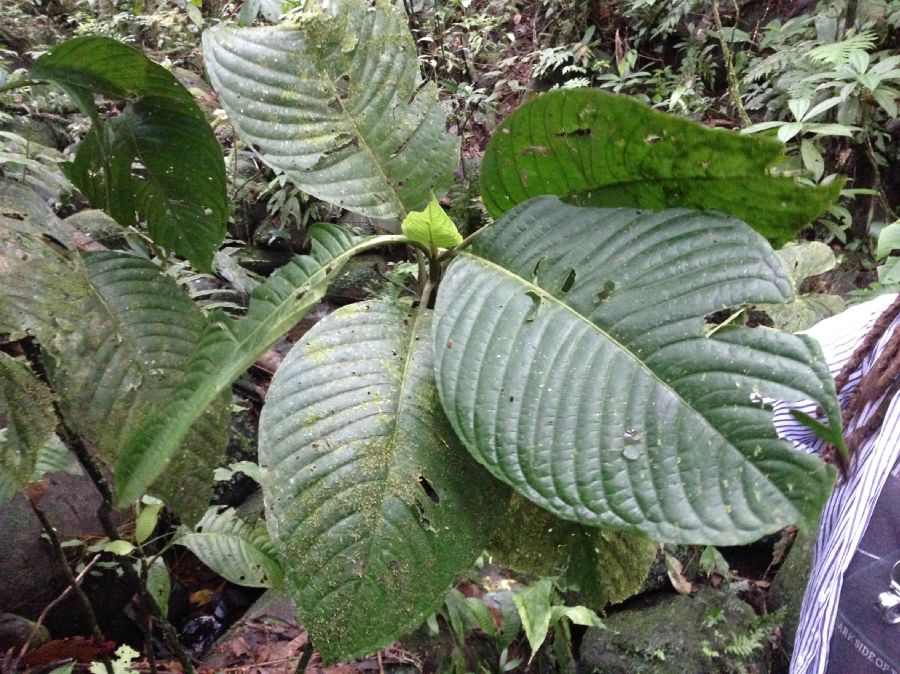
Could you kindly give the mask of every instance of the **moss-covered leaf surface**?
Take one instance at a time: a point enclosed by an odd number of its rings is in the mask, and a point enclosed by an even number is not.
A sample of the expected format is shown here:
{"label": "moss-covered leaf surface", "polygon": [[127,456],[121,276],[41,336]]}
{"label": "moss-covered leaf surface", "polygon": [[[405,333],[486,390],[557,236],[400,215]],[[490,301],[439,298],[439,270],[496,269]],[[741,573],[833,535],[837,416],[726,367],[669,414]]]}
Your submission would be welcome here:
{"label": "moss-covered leaf surface", "polygon": [[469,567],[487,543],[510,492],[473,461],[456,439],[441,409],[434,387],[429,312],[414,315],[385,302],[365,302],[343,308],[319,322],[293,349],[274,377],[260,423],[260,458],[270,529],[286,563],[286,577],[301,621],[327,662],[373,652],[418,626],[441,605],[455,577]]}
{"label": "moss-covered leaf surface", "polygon": [[525,104],[503,122],[488,144],[481,172],[483,200],[490,213],[496,217],[529,198],[541,195],[557,195],[577,204],[610,207],[636,207],[657,210],[677,207],[720,210],[743,220],[778,246],[784,243],[824,211],[837,198],[842,182],[815,188],[801,186],[792,178],[771,176],[769,170],[784,158],[784,148],[778,141],[707,128],[695,122],[658,112],[631,98],[594,90],[563,90],[547,93]]}

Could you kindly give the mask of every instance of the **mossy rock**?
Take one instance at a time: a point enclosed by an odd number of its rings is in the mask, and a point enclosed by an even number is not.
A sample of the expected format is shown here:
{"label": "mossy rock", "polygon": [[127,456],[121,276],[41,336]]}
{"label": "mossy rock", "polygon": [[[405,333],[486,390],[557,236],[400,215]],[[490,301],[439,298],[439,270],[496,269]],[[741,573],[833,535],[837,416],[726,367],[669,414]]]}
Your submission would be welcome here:
{"label": "mossy rock", "polygon": [[770,610],[781,610],[783,617],[781,648],[783,652],[774,671],[787,671],[799,620],[802,601],[810,575],[818,525],[804,532],[799,532],[782,566],[779,570],[772,584],[768,597],[768,606]]}
{"label": "mossy rock", "polygon": [[582,643],[578,667],[579,674],[681,674],[747,673],[760,674],[769,671],[768,629],[763,628],[753,610],[732,591],[700,588],[694,596],[664,596],[657,604],[644,608],[633,608],[610,616],[604,620],[607,629],[588,629]]}

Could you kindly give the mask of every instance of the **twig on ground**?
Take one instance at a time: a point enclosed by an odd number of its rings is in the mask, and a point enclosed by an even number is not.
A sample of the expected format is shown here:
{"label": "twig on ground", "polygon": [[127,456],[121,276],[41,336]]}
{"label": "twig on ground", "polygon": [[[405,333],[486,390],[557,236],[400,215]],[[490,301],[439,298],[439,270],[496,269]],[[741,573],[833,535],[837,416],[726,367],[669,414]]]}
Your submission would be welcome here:
{"label": "twig on ground", "polygon": [[[38,617],[31,632],[19,652],[17,659],[21,659],[28,651],[33,640],[50,611],[67,597],[72,591],[72,585],[68,585],[61,594],[49,603],[42,611]],[[100,558],[101,554],[96,554],[85,566],[75,578],[75,582],[80,585],[84,578],[90,571]]]}
{"label": "twig on ground", "polygon": [[73,573],[59,539],[54,528],[43,511],[32,498],[28,498],[29,504],[40,522],[50,542],[52,548],[72,590],[78,598],[87,619],[89,628],[98,648],[98,654],[105,667],[108,674],[113,674],[112,664],[108,655],[101,650],[106,640],[98,625],[94,611],[89,599],[80,586],[80,582]]}

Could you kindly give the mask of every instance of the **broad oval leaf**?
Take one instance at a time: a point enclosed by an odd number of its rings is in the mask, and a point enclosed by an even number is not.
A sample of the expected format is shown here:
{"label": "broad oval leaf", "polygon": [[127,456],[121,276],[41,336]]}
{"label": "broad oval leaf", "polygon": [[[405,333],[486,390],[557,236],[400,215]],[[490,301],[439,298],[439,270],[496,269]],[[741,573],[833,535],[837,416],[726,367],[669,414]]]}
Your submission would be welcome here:
{"label": "broad oval leaf", "polygon": [[251,587],[277,588],[281,585],[283,570],[263,522],[250,523],[240,518],[233,508],[213,507],[207,511],[197,524],[194,531],[177,537],[175,542],[188,548],[205,564],[225,579],[242,586]]}
{"label": "broad oval leaf", "polygon": [[[201,269],[209,269],[215,249],[223,241],[229,210],[224,162],[221,149],[198,104],[173,75],[135,48],[101,36],[83,36],[66,41],[37,59],[28,71],[32,78],[50,81],[66,91],[93,120],[93,126],[81,144],[67,175],[96,208],[103,209],[124,225],[134,224],[136,212],[146,220],[151,235],[158,244],[180,253]],[[93,93],[128,103],[120,115],[102,122],[94,106]],[[139,162],[144,169],[138,174],[132,172],[132,162]]]}
{"label": "broad oval leaf", "polygon": [[421,624],[440,605],[456,576],[471,565],[487,542],[508,495],[460,446],[441,410],[434,387],[429,312],[414,316],[386,302],[367,302],[346,307],[323,319],[294,347],[275,375],[260,421],[260,459],[269,527],[286,563],[286,576],[300,619],[327,662],[373,652]]}
{"label": "broad oval leaf", "polygon": [[423,245],[432,250],[439,248],[452,248],[462,243],[463,239],[455,224],[439,203],[434,197],[425,209],[408,213],[401,224],[401,232],[413,242]]}
{"label": "broad oval leaf", "polygon": [[246,315],[236,320],[221,312],[212,313],[206,322],[197,348],[183,369],[184,376],[170,396],[140,426],[136,426],[124,443],[116,463],[116,491],[119,505],[124,506],[140,497],[151,483],[169,467],[167,473],[177,475],[180,467],[171,464],[173,456],[193,425],[220,396],[227,395],[233,382],[285,333],[297,323],[324,295],[329,283],[340,273],[345,263],[357,253],[383,244],[404,242],[406,238],[398,236],[357,237],[336,226],[319,223],[311,228],[312,249],[309,255],[296,256],[253,290]]}
{"label": "broad oval leaf", "polygon": [[[176,283],[150,261],[127,254],[108,251],[83,254],[61,252],[43,239],[0,229],[0,277],[5,289],[4,301],[0,305],[0,324],[36,336],[44,350],[50,382],[59,397],[60,407],[71,428],[94,444],[103,460],[115,462],[126,440],[171,394],[198,347],[205,321],[201,312]],[[221,459],[227,440],[227,401],[219,396],[194,426],[190,442],[175,446],[172,472],[153,488],[185,520],[197,519],[205,509],[212,491],[211,478],[213,468]],[[160,475],[156,472],[144,486],[148,487]]]}
{"label": "broad oval leaf", "polygon": [[489,212],[496,217],[525,200],[540,195],[555,195],[582,205],[646,208],[656,210],[678,207],[719,210],[742,219],[772,242],[781,245],[826,209],[838,195],[842,181],[823,187],[802,187],[792,178],[771,176],[768,169],[783,159],[784,147],[775,140],[710,129],[697,123],[654,110],[630,98],[594,90],[561,90],[546,93],[520,107],[503,122],[487,146],[481,172],[482,197]]}
{"label": "broad oval leaf", "polygon": [[818,347],[810,340],[765,329],[727,328],[711,330],[705,316],[748,303],[785,301],[792,291],[781,262],[761,238],[741,222],[715,213],[672,211],[655,214],[627,209],[597,209],[566,206],[554,198],[540,198],[519,206],[498,221],[452,262],[437,298],[435,336],[437,382],[445,412],[466,446],[492,473],[531,500],[559,516],[584,524],[630,530],[660,541],[720,544],[747,542],[790,523],[810,522],[828,495],[834,473],[817,458],[796,452],[775,434],[764,398],[818,400],[833,428],[840,428],[836,396]]}
{"label": "broad oval leaf", "polygon": [[52,405],[52,394],[45,384],[33,374],[27,364],[0,352],[0,505],[31,480],[42,449],[53,437],[56,424],[56,417]]}
{"label": "broad oval leaf", "polygon": [[437,98],[436,85],[421,79],[416,48],[410,35],[404,8],[389,0],[339,0],[323,3],[312,0],[296,24],[255,28],[218,27],[203,34],[204,56],[210,79],[237,132],[268,164],[281,170],[304,191],[349,210],[375,218],[402,217],[408,211],[425,207],[433,193],[439,197],[449,189],[458,157],[458,140],[445,131],[445,115]]}

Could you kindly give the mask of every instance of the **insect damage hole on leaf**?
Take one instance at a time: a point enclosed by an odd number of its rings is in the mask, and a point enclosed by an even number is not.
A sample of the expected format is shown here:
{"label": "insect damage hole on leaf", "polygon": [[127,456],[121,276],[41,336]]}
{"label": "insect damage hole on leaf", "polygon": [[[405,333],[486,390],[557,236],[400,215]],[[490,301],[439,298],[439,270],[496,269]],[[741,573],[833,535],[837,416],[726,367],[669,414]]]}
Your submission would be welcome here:
{"label": "insect damage hole on leaf", "polygon": [[568,130],[564,129],[556,133],[555,135],[563,138],[576,137],[585,137],[590,138],[593,134],[592,129],[587,127],[577,128],[578,129]]}
{"label": "insect damage hole on leaf", "polygon": [[570,291],[574,285],[576,280],[577,275],[575,269],[571,268],[565,278],[560,290],[561,293],[566,293]]}
{"label": "insect damage hole on leaf", "polygon": [[419,476],[418,481],[419,485],[431,501],[436,504],[440,504],[440,497],[439,495],[429,480],[424,476]]}
{"label": "insect damage hole on leaf", "polygon": [[526,323],[532,323],[537,317],[542,305],[542,299],[540,294],[534,291],[529,290],[525,294],[531,299],[533,303],[524,319]]}

